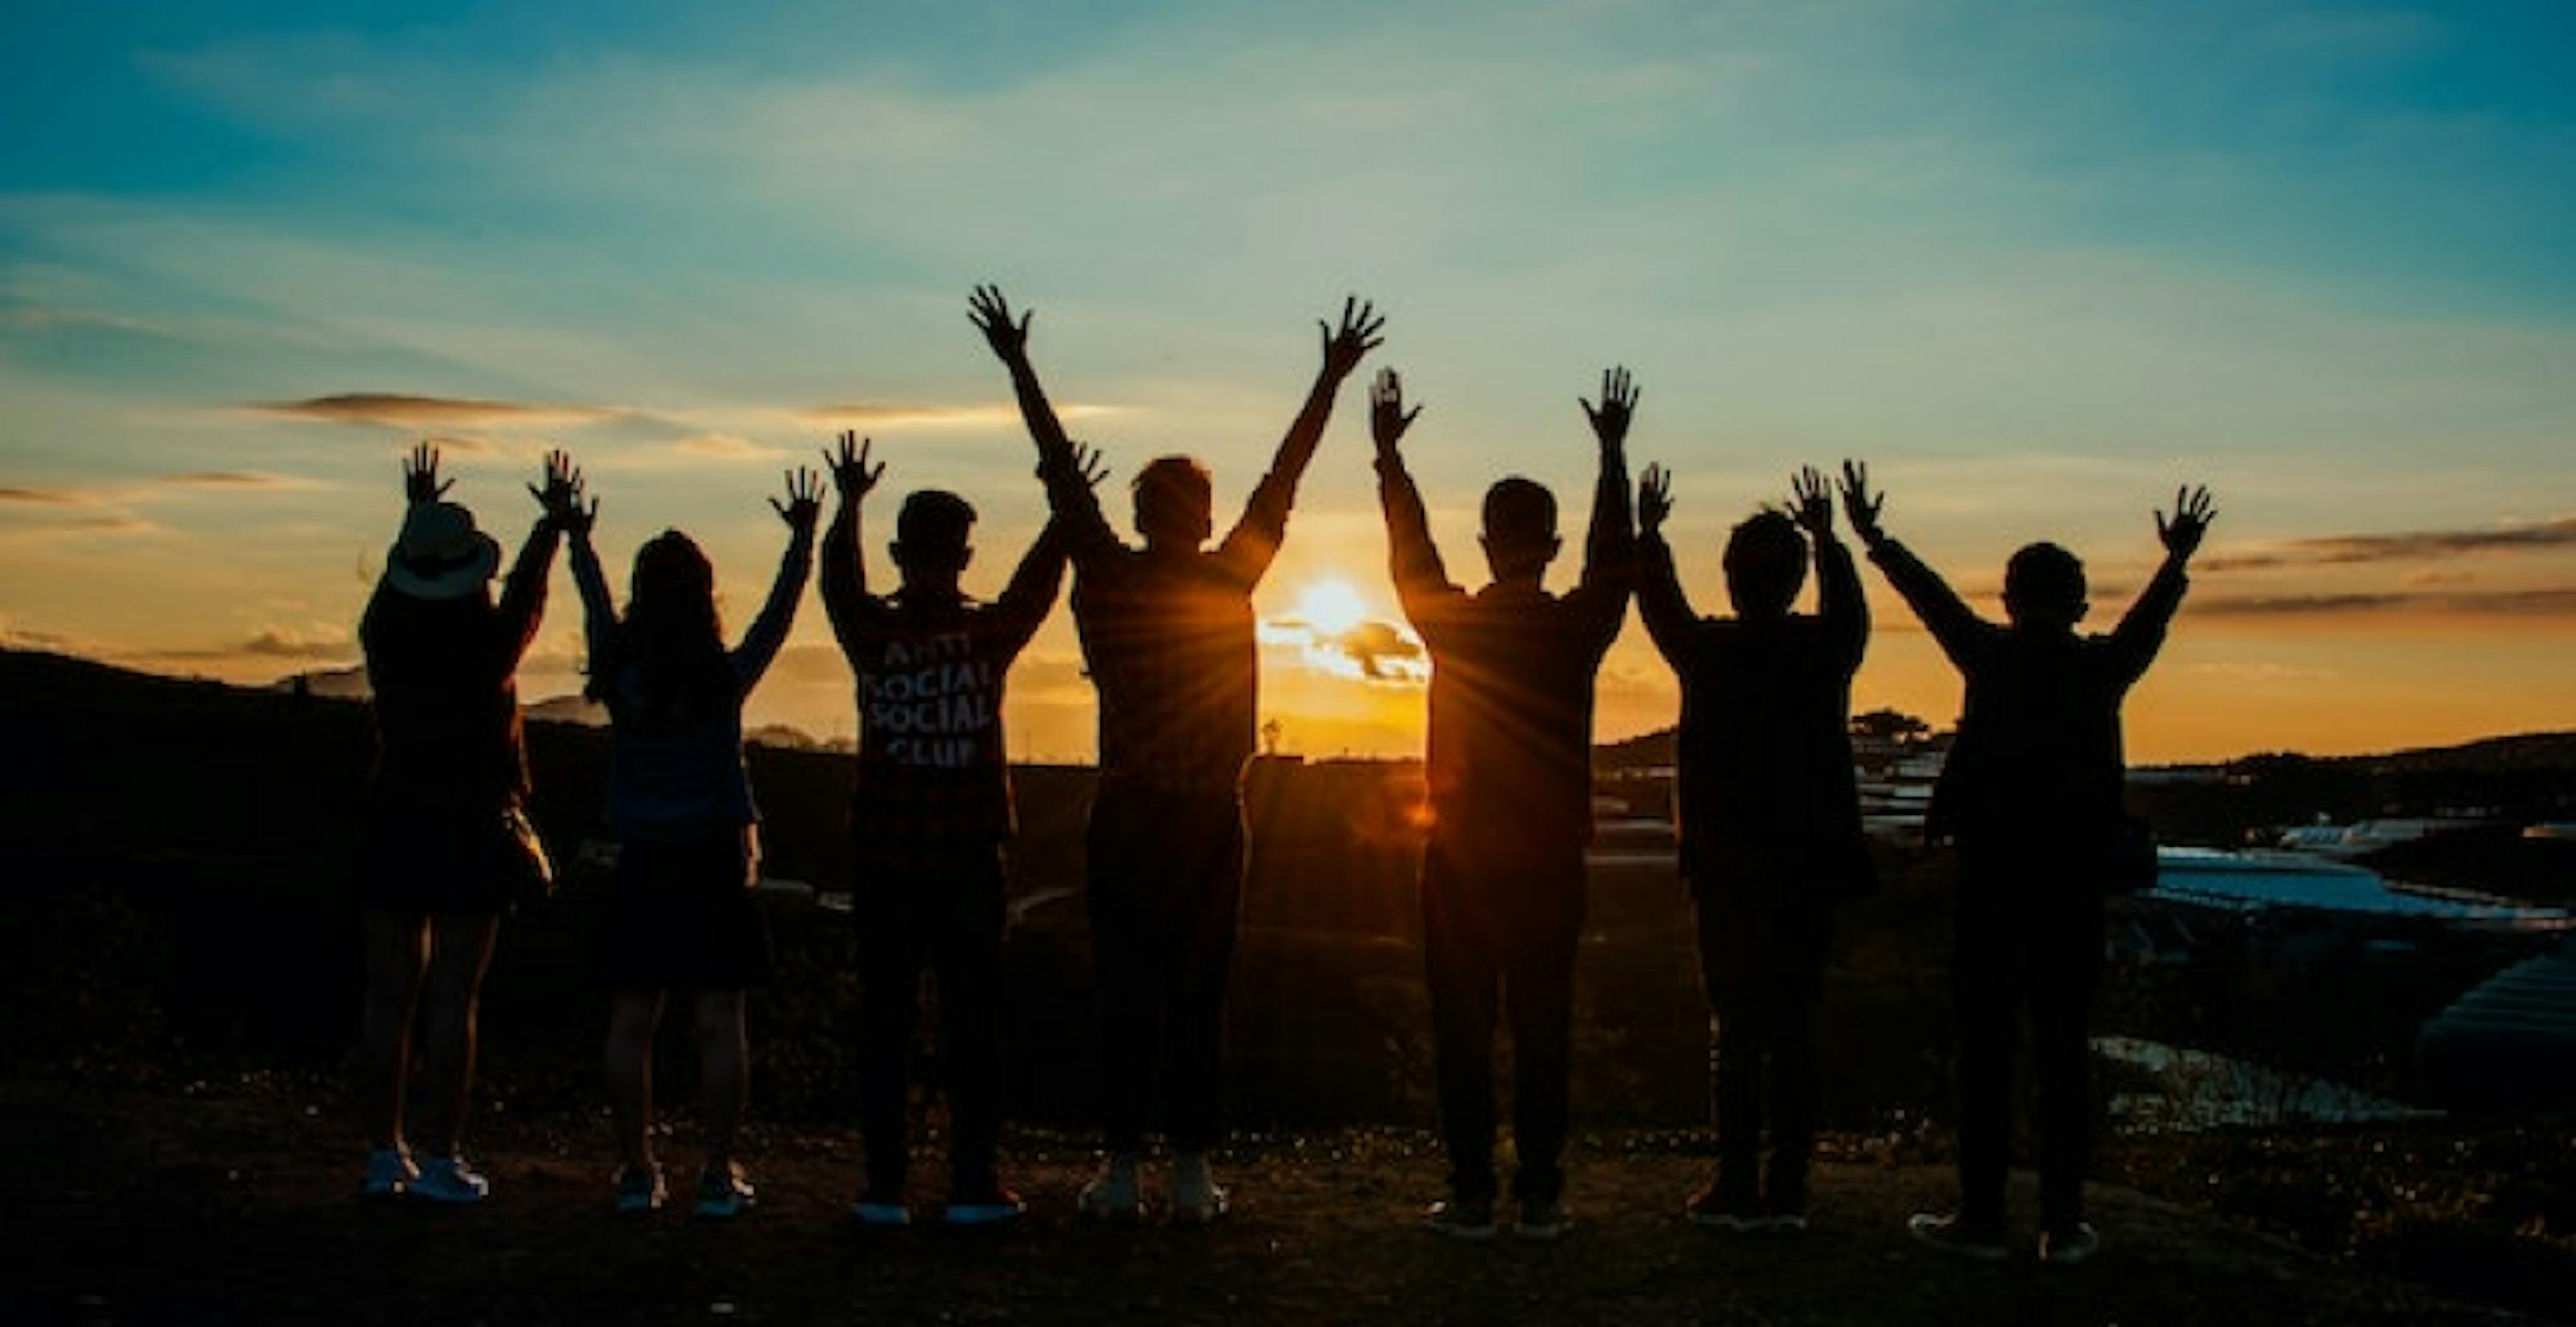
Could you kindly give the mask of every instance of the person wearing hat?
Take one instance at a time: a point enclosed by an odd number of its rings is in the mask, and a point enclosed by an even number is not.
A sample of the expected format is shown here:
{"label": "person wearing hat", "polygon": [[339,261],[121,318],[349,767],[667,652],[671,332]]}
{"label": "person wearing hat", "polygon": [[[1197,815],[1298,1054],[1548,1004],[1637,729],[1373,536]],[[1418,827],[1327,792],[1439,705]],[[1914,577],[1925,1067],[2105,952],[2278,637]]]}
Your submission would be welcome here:
{"label": "person wearing hat", "polygon": [[[445,500],[437,449],[422,443],[404,461],[406,516],[359,626],[377,738],[359,875],[365,974],[362,1044],[370,1149],[362,1192],[466,1204],[486,1196],[489,1182],[467,1165],[456,1147],[475,1062],[476,1002],[503,914],[519,896],[544,890],[549,866],[523,810],[529,790],[514,673],[540,622],[564,513],[578,505],[582,480],[561,451],[546,457],[543,487],[529,487],[544,509],[494,598],[490,586],[501,552],[466,507]],[[426,1092],[415,1135],[423,1145],[416,1163],[404,1127],[416,1040]]]}

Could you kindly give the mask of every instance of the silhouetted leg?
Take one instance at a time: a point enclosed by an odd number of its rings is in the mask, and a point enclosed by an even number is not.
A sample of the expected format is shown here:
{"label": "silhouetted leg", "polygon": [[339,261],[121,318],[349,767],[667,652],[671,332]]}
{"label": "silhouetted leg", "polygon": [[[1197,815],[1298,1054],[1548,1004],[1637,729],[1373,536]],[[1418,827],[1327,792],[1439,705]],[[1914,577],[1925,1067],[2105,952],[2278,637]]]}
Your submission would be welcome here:
{"label": "silhouetted leg", "polygon": [[952,1128],[949,1158],[952,1196],[988,1196],[997,1186],[994,1161],[1001,1111],[1000,956],[1004,925],[1004,880],[998,854],[981,854],[947,882],[952,894],[935,909],[932,941],[941,1025],[939,1052]]}
{"label": "silhouetted leg", "polygon": [[479,912],[437,914],[431,922],[432,946],[421,1010],[422,1070],[428,1086],[419,1134],[429,1155],[454,1155],[471,1090],[476,1054],[479,992],[493,954],[499,923],[495,913]]}
{"label": "silhouetted leg", "polygon": [[1517,1161],[1512,1191],[1517,1199],[1554,1200],[1563,1192],[1561,1157],[1569,1129],[1573,974],[1584,911],[1584,880],[1580,849],[1530,875],[1524,888],[1528,905],[1517,925],[1512,925],[1514,960],[1504,977],[1504,997],[1514,1037],[1514,1132]]}
{"label": "silhouetted leg", "polygon": [[1423,943],[1431,1014],[1442,1137],[1451,1162],[1451,1196],[1462,1202],[1490,1202],[1498,1188],[1493,1163],[1495,1123],[1492,1052],[1500,976],[1490,929],[1481,919],[1471,892],[1479,882],[1463,879],[1436,843],[1426,851],[1422,871]]}
{"label": "silhouetted leg", "polygon": [[1132,1153],[1142,1149],[1161,1015],[1163,947],[1157,943],[1144,886],[1143,845],[1137,841],[1152,816],[1133,813],[1123,800],[1105,789],[1093,807],[1088,830],[1086,908],[1092,931],[1095,991],[1100,1013],[1101,1079],[1099,1089],[1106,1142],[1111,1151]]}
{"label": "silhouetted leg", "polygon": [[702,1077],[702,1122],[707,1170],[721,1170],[731,1159],[747,1096],[748,1054],[744,991],[699,992],[695,1000],[695,1027]]}
{"label": "silhouetted leg", "polygon": [[2084,1218],[2083,1184],[2089,1157],[2093,1118],[2089,1087],[2089,1027],[2102,943],[2099,913],[2086,908],[2065,919],[2054,919],[2039,943],[2047,946],[2034,963],[2040,978],[2034,992],[2032,1023],[2039,1094],[2039,1163],[2043,1220],[2050,1228],[2067,1229]]}
{"label": "silhouetted leg", "polygon": [[1222,1066],[1226,1004],[1237,934],[1245,855],[1242,809],[1229,789],[1221,800],[1190,809],[1191,827],[1182,837],[1193,849],[1183,861],[1187,874],[1172,880],[1176,931],[1170,969],[1172,983],[1165,992],[1170,1041],[1171,1136],[1176,1153],[1205,1152],[1221,1138]]}
{"label": "silhouetted leg", "polygon": [[403,1144],[412,1022],[430,955],[429,928],[425,916],[371,908],[361,916],[361,934],[366,981],[361,1023],[364,1088],[370,1146],[381,1149],[397,1148]]}
{"label": "silhouetted leg", "polygon": [[652,1109],[651,1077],[653,1044],[664,998],[660,991],[624,991],[613,994],[605,1052],[605,1068],[619,1156],[622,1164],[630,1168],[648,1167],[653,1160],[649,1139]]}
{"label": "silhouetted leg", "polygon": [[1763,946],[1751,932],[1752,909],[1743,907],[1723,884],[1703,887],[1698,900],[1698,922],[1703,978],[1710,1004],[1713,1025],[1712,1106],[1718,1137],[1717,1201],[1724,1212],[1747,1216],[1757,1209],[1764,1070],[1764,1034],[1757,1024]]}
{"label": "silhouetted leg", "polygon": [[1817,1113],[1817,1019],[1831,915],[1820,909],[1792,909],[1777,917],[1773,931],[1776,955],[1769,972],[1768,1024],[1771,1149],[1765,1180],[1764,1206],[1772,1213],[1804,1214]]}
{"label": "silhouetted leg", "polygon": [[925,901],[918,896],[923,888],[947,884],[879,874],[859,879],[854,900],[859,985],[858,1080],[868,1199],[891,1204],[901,1202],[908,1171],[909,1118],[907,1085],[919,995]]}
{"label": "silhouetted leg", "polygon": [[2003,1221],[2009,1148],[2011,1071],[2020,995],[2014,939],[2000,919],[1980,915],[1963,901],[1953,971],[1961,1091],[1958,1160],[1961,1182],[1961,1216],[1968,1225],[1983,1231],[1999,1229]]}

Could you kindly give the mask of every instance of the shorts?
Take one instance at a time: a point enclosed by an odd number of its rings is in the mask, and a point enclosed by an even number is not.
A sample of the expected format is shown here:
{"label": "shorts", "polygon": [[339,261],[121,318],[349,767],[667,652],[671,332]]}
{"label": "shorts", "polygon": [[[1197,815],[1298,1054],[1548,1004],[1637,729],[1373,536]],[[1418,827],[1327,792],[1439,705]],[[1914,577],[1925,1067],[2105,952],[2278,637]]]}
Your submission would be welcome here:
{"label": "shorts", "polygon": [[362,836],[354,891],[361,907],[409,913],[504,912],[521,900],[543,896],[550,873],[543,848],[515,802],[496,807],[468,808],[379,805],[370,812]]}
{"label": "shorts", "polygon": [[745,879],[748,865],[745,843],[737,836],[719,840],[670,843],[639,841],[622,844],[612,884],[602,969],[613,991],[693,990],[724,991],[766,987],[771,977],[771,946],[767,921]]}

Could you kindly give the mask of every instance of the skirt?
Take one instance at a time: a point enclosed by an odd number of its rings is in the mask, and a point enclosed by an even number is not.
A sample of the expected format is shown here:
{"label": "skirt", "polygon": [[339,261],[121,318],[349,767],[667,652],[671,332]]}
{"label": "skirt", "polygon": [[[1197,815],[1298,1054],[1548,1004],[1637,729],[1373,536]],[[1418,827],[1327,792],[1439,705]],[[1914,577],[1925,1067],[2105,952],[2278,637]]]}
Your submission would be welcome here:
{"label": "skirt", "polygon": [[631,841],[622,845],[612,883],[602,968],[611,991],[663,990],[724,991],[766,987],[771,975],[771,944],[766,919],[745,879],[752,865],[744,838],[730,837],[721,840],[680,842]]}
{"label": "skirt", "polygon": [[370,809],[362,836],[354,892],[361,907],[411,913],[502,912],[521,902],[542,899],[551,885],[551,865],[531,823],[516,802],[480,807],[434,807],[381,802]]}

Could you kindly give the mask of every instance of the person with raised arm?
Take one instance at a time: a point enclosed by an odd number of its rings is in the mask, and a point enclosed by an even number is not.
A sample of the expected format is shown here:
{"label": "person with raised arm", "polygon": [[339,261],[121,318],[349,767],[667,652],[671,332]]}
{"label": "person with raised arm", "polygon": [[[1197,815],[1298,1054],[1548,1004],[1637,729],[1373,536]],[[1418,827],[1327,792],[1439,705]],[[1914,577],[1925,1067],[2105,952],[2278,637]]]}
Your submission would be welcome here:
{"label": "person with raised arm", "polygon": [[1016,319],[998,289],[979,287],[969,315],[1009,371],[1076,577],[1070,598],[1088,669],[1098,690],[1100,778],[1087,830],[1088,905],[1101,1009],[1106,1160],[1080,1196],[1080,1211],[1095,1218],[1136,1219],[1144,1210],[1138,1171],[1157,1060],[1165,1067],[1164,1120],[1174,1150],[1169,1203],[1175,1220],[1202,1224],[1224,1214],[1228,1196],[1213,1176],[1208,1153],[1220,1137],[1219,1102],[1225,996],[1235,939],[1246,850],[1239,782],[1255,747],[1257,662],[1252,594],[1279,549],[1297,486],[1326,428],[1338,389],[1377,341],[1383,322],[1365,302],[1346,300],[1338,326],[1322,325],[1322,363],[1306,399],[1237,523],[1214,548],[1209,472],[1187,455],[1150,461],[1133,479],[1134,517],[1144,547],[1132,549],[1110,528],[1027,354],[1030,316]]}
{"label": "person with raised arm", "polygon": [[2145,590],[2108,635],[2077,634],[2089,606],[2083,564],[2055,543],[2032,543],[2013,553],[2005,569],[2003,625],[1984,620],[1907,547],[1884,533],[1864,467],[1845,462],[1843,505],[1871,556],[1963,677],[1965,694],[1958,733],[1934,792],[1925,832],[1959,846],[1959,880],[1953,977],[1959,1040],[1961,1205],[1954,1213],[1917,1213],[1908,1227],[1918,1240],[1953,1254],[1990,1262],[2007,1258],[2005,1197],[2012,1071],[2019,1021],[2028,1013],[2039,1090],[2040,1258],[2059,1265],[2085,1261],[2102,1241],[2085,1216],[2083,1188],[2092,1124],[2088,1080],[2090,1011],[2102,955],[2103,895],[2143,884],[2153,871],[2152,847],[2140,844],[2124,809],[2123,699],[2155,659],[2187,589],[2186,567],[2216,514],[2206,487],[2179,489],[2171,517],[2155,513],[2165,556]]}
{"label": "person with raised arm", "polygon": [[589,695],[607,706],[612,733],[606,819],[619,847],[606,930],[605,974],[613,997],[604,1059],[620,1159],[614,1204],[621,1213],[641,1214],[661,1207],[667,1190],[652,1148],[652,1046],[668,991],[692,992],[700,1067],[704,1159],[692,1211],[701,1218],[730,1219],[752,1204],[755,1192],[733,1152],[747,1089],[746,990],[767,984],[770,938],[752,892],[759,880],[759,816],[743,755],[742,706],[783,646],[812,566],[820,503],[820,475],[800,469],[787,475],[785,501],[769,501],[791,535],[766,602],[736,647],[725,647],[710,561],[687,535],[668,529],[638,549],[625,613],[618,614],[590,537],[598,506],[569,505],[556,517],[572,535],[572,570],[585,607]]}
{"label": "person with raised arm", "polygon": [[[515,673],[542,619],[549,574],[564,528],[557,514],[580,497],[581,477],[561,451],[546,456],[542,489],[530,486],[542,510],[494,599],[489,586],[501,551],[463,505],[446,501],[437,450],[424,442],[403,464],[406,515],[358,629],[370,688],[377,751],[368,791],[359,887],[365,985],[361,1050],[370,1147],[361,1193],[457,1204],[480,1201],[490,1189],[457,1148],[474,1070],[479,993],[504,911],[547,887],[550,867],[524,810],[529,785]],[[416,1041],[427,1095],[418,1133],[425,1154],[415,1162],[404,1127]]]}
{"label": "person with raised arm", "polygon": [[1026,1212],[1021,1197],[1001,1183],[995,1165],[1002,1076],[999,993],[1005,917],[1004,851],[1015,824],[1002,714],[1007,671],[1053,607],[1067,560],[1052,522],[1035,538],[999,599],[988,604],[966,596],[959,582],[972,557],[973,506],[956,493],[928,488],[906,496],[889,550],[902,579],[891,595],[870,592],[860,531],[862,503],[883,475],[867,444],[846,431],[826,458],[839,498],[823,540],[820,591],[837,640],[855,675],[859,738],[850,820],[856,866],[852,912],[858,941],[860,1094],[867,1183],[853,1213],[867,1225],[909,1225],[913,1214],[905,1196],[909,1154],[908,1078],[924,961],[938,980],[939,1055],[949,1102],[949,1189],[942,1217],[953,1226],[1011,1222]]}
{"label": "person with raised arm", "polygon": [[[1694,898],[1703,977],[1716,1031],[1713,1092],[1720,1153],[1715,1177],[1685,1205],[1691,1220],[1731,1231],[1801,1232],[1806,1229],[1807,1183],[1815,1129],[1817,1025],[1834,906],[1872,886],[1874,876],[1861,825],[1849,730],[1850,687],[1866,646],[1870,622],[1853,558],[1834,533],[1832,486],[1812,467],[1793,475],[1791,509],[1760,511],[1732,528],[1722,560],[1734,618],[1698,616],[1681,586],[1663,527],[1673,505],[1668,473],[1650,465],[1639,485],[1639,615],[1682,690],[1675,804],[1681,870]],[[1811,546],[1819,592],[1815,616],[1791,611],[1807,575]],[[1771,1146],[1767,1169],[1761,1164],[1766,1115]]]}
{"label": "person with raised arm", "polygon": [[1398,444],[1421,410],[1406,410],[1399,376],[1381,371],[1372,390],[1371,427],[1394,580],[1404,612],[1431,656],[1426,767],[1431,822],[1421,866],[1424,953],[1433,1025],[1441,1131],[1450,1162],[1449,1197],[1428,1209],[1426,1225],[1453,1238],[1486,1239],[1495,1233],[1493,1036],[1499,1016],[1513,1040],[1516,1231],[1525,1238],[1554,1239],[1569,1229],[1560,1156],[1568,1132],[1572,977],[1586,901],[1584,850],[1592,831],[1591,733],[1597,671],[1624,618],[1632,578],[1633,542],[1624,444],[1638,396],[1627,370],[1604,371],[1600,406],[1581,401],[1598,445],[1598,474],[1579,584],[1560,597],[1543,589],[1545,571],[1560,549],[1555,498],[1542,485],[1515,475],[1495,482],[1484,495],[1482,543],[1493,581],[1471,595],[1449,579]]}

